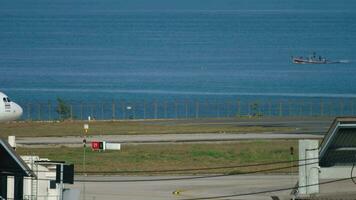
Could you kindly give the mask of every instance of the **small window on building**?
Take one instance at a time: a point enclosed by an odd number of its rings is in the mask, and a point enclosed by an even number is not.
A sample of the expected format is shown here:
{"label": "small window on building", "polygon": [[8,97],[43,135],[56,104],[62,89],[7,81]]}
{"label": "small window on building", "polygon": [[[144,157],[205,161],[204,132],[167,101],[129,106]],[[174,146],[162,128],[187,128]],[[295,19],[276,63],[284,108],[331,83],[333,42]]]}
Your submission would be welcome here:
{"label": "small window on building", "polygon": [[3,102],[7,102],[7,100],[4,96],[3,101]]}
{"label": "small window on building", "polygon": [[54,180],[50,180],[50,189],[56,189],[56,181]]}

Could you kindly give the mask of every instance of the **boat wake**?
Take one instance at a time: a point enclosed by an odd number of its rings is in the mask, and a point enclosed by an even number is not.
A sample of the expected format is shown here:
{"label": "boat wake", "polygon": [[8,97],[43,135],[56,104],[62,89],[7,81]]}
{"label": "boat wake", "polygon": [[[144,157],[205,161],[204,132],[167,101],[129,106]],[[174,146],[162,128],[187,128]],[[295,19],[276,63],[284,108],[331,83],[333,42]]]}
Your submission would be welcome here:
{"label": "boat wake", "polygon": [[338,61],[337,62],[337,63],[344,64],[351,63],[351,61],[347,60],[340,60]]}

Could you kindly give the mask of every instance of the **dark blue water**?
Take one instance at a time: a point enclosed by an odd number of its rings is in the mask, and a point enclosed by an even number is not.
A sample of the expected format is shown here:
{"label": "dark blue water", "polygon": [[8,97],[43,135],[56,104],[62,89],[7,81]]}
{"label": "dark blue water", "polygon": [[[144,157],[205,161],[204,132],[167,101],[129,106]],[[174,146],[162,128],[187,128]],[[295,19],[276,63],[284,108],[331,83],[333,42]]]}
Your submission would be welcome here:
{"label": "dark blue water", "polygon": [[[296,3],[291,7],[276,0],[276,9],[265,3],[256,7],[244,4],[244,8],[227,11],[210,9],[202,10],[127,10],[119,9],[121,4],[114,1],[104,1],[98,4],[92,2],[87,4],[80,1],[68,1],[52,3],[32,3],[26,1],[17,3],[7,2],[0,9],[0,89],[19,101],[35,101],[44,102],[60,97],[70,100],[107,101],[114,99],[138,100],[183,99],[219,99],[256,98],[260,99],[281,98],[356,98],[356,10],[356,2],[344,0],[342,5],[326,1],[304,2],[300,9]],[[346,64],[314,65],[291,65],[291,55],[309,55],[314,51],[332,60],[344,60],[350,62]]]}

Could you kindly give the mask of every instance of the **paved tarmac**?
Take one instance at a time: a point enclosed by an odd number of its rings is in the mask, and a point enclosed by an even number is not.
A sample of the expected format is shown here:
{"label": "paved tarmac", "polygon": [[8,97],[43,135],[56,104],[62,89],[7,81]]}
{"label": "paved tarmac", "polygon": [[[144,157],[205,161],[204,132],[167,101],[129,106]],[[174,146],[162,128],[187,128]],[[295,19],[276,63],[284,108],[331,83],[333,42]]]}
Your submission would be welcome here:
{"label": "paved tarmac", "polygon": [[173,124],[184,125],[197,125],[195,126],[204,125],[204,126],[209,125],[213,126],[220,125],[228,125],[242,127],[256,126],[265,127],[285,127],[289,128],[294,129],[294,132],[297,131],[305,133],[323,134],[327,131],[334,119],[330,117],[289,117],[285,118],[273,117],[264,117],[260,118],[231,118],[209,119],[191,119],[169,120],[157,120],[144,122],[148,124],[159,125],[166,125],[168,126]]}
{"label": "paved tarmac", "polygon": [[[214,178],[186,180],[138,182],[115,182],[115,180],[153,179],[162,178],[175,178],[171,176],[158,177],[154,176],[139,176],[135,177],[109,176],[86,177],[85,180],[102,180],[110,182],[93,182],[85,183],[85,199],[92,200],[97,200],[101,199],[110,200],[129,200],[133,199],[138,200],[167,200],[171,199],[178,200],[212,197],[221,196],[227,196],[222,198],[212,198],[214,199],[237,200],[260,200],[271,199],[271,196],[289,196],[291,190],[288,188],[293,188],[297,181],[296,175],[244,175],[236,176],[229,176]],[[355,185],[349,180],[340,182],[320,186],[321,194],[337,194],[344,195],[349,192],[354,192]],[[77,182],[73,185],[67,185],[70,187],[80,189],[82,195],[84,190],[84,184]],[[287,189],[278,192],[266,193],[260,193],[262,191],[275,190],[278,189]],[[247,193],[259,193],[259,194],[241,195]],[[83,177],[76,177],[76,179],[83,179]],[[177,191],[176,195],[173,191]]]}
{"label": "paved tarmac", "polygon": [[[209,142],[229,142],[243,140],[255,140],[259,139],[263,140],[286,139],[319,139],[323,137],[322,135],[302,134],[292,134],[284,133],[286,134],[270,133],[258,133],[240,134],[214,133],[210,134],[206,133],[207,134],[180,134],[136,135],[111,135],[93,136],[87,137],[87,142],[94,141],[102,141],[119,143],[126,144],[144,144],[167,143],[181,143],[186,142],[194,143]],[[52,146],[71,146],[73,147],[82,145],[83,141],[83,137],[24,137],[22,138],[17,138],[17,145],[31,147],[47,145]]]}

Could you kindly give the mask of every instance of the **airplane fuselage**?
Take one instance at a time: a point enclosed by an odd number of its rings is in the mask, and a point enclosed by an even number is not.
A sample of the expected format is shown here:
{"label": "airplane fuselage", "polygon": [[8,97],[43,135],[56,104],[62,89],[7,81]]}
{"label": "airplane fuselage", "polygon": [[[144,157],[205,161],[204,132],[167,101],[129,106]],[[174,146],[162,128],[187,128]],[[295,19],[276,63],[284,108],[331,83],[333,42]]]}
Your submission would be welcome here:
{"label": "airplane fuselage", "polygon": [[12,121],[17,119],[20,118],[23,112],[23,109],[19,105],[14,102],[11,101],[8,96],[1,92],[0,93],[0,122]]}

